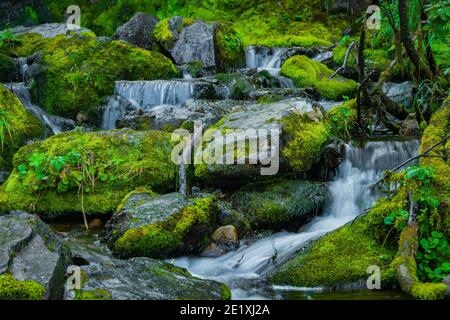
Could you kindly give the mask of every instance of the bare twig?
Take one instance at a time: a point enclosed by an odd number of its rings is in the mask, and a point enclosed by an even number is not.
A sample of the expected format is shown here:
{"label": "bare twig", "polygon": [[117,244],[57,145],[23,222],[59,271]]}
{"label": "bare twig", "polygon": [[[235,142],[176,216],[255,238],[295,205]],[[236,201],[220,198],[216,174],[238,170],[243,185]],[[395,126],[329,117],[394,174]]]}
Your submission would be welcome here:
{"label": "bare twig", "polygon": [[348,46],[344,60],[343,65],[336,70],[332,75],[330,75],[329,79],[331,79],[335,77],[339,72],[347,67],[348,62],[350,55],[350,53],[352,49],[355,45],[355,42],[353,42]]}

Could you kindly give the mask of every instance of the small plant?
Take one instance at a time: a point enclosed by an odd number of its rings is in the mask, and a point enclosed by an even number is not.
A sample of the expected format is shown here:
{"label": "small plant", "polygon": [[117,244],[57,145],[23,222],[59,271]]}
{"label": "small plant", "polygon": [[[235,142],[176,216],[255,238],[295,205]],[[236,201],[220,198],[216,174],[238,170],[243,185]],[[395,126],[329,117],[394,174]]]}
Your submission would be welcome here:
{"label": "small plant", "polygon": [[0,109],[0,146],[1,151],[3,151],[6,144],[7,140],[13,141],[12,130],[9,124],[9,120],[12,114],[8,111],[3,109]]}
{"label": "small plant", "polygon": [[420,279],[425,282],[425,281],[438,282],[445,278],[450,272],[450,248],[446,239],[444,239],[443,234],[434,230],[430,237],[420,239],[420,250],[415,257],[418,261],[418,274]]}
{"label": "small plant", "polygon": [[332,134],[336,137],[340,139],[346,140],[351,138],[351,133],[354,129],[355,111],[348,107],[343,106],[335,109],[334,111],[330,112],[329,121],[329,129]]}
{"label": "small plant", "polygon": [[405,227],[407,223],[409,217],[409,213],[405,210],[401,209],[389,214],[386,218],[385,216],[384,223],[387,225],[393,225],[397,230],[402,231]]}
{"label": "small plant", "polygon": [[0,32],[0,49],[8,48],[20,45],[22,43],[21,42],[14,33],[12,33],[8,28],[7,30]]}

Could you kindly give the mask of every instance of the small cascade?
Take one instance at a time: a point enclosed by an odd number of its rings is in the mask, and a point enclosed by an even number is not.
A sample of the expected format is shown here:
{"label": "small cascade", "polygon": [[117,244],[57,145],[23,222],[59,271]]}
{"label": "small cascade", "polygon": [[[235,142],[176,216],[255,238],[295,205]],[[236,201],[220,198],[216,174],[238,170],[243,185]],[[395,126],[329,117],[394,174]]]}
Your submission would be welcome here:
{"label": "small cascade", "polygon": [[[219,258],[185,257],[175,259],[174,264],[187,269],[194,275],[227,283],[231,287],[234,299],[273,298],[268,292],[266,296],[261,295],[264,290],[263,276],[277,266],[286,261],[310,242],[342,226],[351,221],[365,209],[370,208],[382,195],[371,186],[382,176],[384,170],[391,169],[402,162],[418,153],[419,141],[371,141],[362,146],[346,146],[346,156],[339,168],[336,180],[331,183],[330,188],[332,199],[323,216],[315,218],[298,233],[278,232],[269,237],[252,243],[243,241],[240,248]],[[271,262],[276,255],[276,263]]]}
{"label": "small cascade", "polygon": [[105,130],[112,130],[116,128],[116,121],[124,116],[128,112],[136,109],[128,100],[117,95],[109,97],[106,106],[104,113],[103,112],[102,124],[101,128]]}
{"label": "small cascade", "polygon": [[295,84],[291,79],[281,76],[280,75],[281,67],[288,52],[288,48],[273,48],[257,46],[249,46],[246,50],[246,62],[247,68],[255,68],[259,71],[267,71],[274,77],[278,79],[280,83],[282,88],[295,88]]}
{"label": "small cascade", "polygon": [[28,87],[23,83],[9,83],[4,85],[8,89],[12,91],[18,98],[21,102],[26,110],[34,115],[45,125],[49,127],[54,134],[58,134],[69,129],[74,129],[75,124],[72,120],[68,120],[57,116],[50,115],[38,106],[34,105],[31,101],[31,98]]}
{"label": "small cascade", "polygon": [[28,64],[28,57],[21,57],[16,59],[15,60],[16,64],[18,65],[20,74],[21,76],[21,80],[24,82],[30,80],[29,73],[30,66]]}

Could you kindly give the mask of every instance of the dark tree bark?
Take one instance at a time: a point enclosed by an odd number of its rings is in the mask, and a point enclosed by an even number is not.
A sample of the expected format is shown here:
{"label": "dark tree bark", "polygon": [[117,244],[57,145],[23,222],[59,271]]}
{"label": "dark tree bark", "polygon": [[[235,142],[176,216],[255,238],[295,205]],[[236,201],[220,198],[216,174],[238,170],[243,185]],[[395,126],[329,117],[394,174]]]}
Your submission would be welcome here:
{"label": "dark tree bark", "polygon": [[409,32],[408,20],[407,5],[407,0],[399,0],[398,5],[399,16],[400,22],[400,37],[404,47],[407,55],[411,61],[417,73],[418,79],[423,79],[430,78],[430,71],[428,66],[421,63],[419,54],[415,47]]}

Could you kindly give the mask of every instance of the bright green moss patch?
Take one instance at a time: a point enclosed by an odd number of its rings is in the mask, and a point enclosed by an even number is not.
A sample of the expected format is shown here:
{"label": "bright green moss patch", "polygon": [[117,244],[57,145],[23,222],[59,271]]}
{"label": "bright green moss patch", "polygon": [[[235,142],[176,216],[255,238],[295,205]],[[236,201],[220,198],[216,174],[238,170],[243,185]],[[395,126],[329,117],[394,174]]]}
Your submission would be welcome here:
{"label": "bright green moss patch", "polygon": [[339,106],[337,106],[328,111],[326,115],[325,121],[330,132],[330,134],[338,138],[346,140],[351,138],[357,126],[357,118],[356,101],[357,100],[353,99],[346,102]]}
{"label": "bright green moss patch", "polygon": [[75,295],[75,300],[109,300],[113,299],[109,291],[101,289],[95,289],[93,290],[88,291],[80,290],[76,290]]}
{"label": "bright green moss patch", "polygon": [[[16,154],[14,164],[15,169],[0,191],[0,212],[6,212],[17,209],[32,211],[44,216],[82,212],[82,205],[88,214],[101,214],[113,212],[126,194],[140,187],[147,187],[156,191],[165,192],[175,187],[177,169],[170,158],[172,145],[169,134],[157,131],[137,132],[129,130],[118,130],[107,132],[97,132],[85,133],[78,131],[56,135],[48,139],[24,147]],[[83,193],[80,192],[83,185]]]}
{"label": "bright green moss patch", "polygon": [[340,100],[347,96],[348,97],[352,96],[358,87],[355,81],[336,76],[330,80],[329,76],[334,72],[324,65],[305,56],[298,55],[288,59],[282,66],[281,73],[285,76],[293,79],[296,85],[302,88],[309,87],[313,87],[325,98],[333,100]]}
{"label": "bright green moss patch", "polygon": [[412,288],[412,294],[415,298],[423,300],[434,300],[443,299],[448,288],[447,284],[441,283],[416,283]]}
{"label": "bright green moss patch", "polygon": [[162,20],[161,20],[156,26],[153,33],[155,37],[155,39],[162,43],[166,43],[170,42],[174,40],[174,35],[170,28],[169,20],[171,19],[167,18]]}
{"label": "bright green moss patch", "polygon": [[37,79],[37,87],[39,94],[39,104],[50,113],[73,118],[81,111],[88,112],[102,103],[102,98],[113,93],[115,80],[148,80],[169,78],[178,75],[177,70],[170,60],[161,54],[141,49],[121,41],[100,41],[88,33],[79,35],[59,36],[53,39],[45,39],[37,35],[26,35],[21,37],[22,45],[14,48],[16,55],[26,56],[40,50],[44,53],[41,63],[44,67],[43,72]]}
{"label": "bright green moss patch", "polygon": [[[214,198],[210,197],[209,198],[193,199],[194,204],[186,207],[175,213],[166,220],[132,229],[127,230],[116,242],[113,249],[114,253],[121,257],[145,256],[150,257],[166,257],[174,254],[174,253],[183,251],[184,240],[194,228],[200,229],[213,225],[216,221],[219,210],[217,202]],[[207,241],[203,246],[206,247]]]}
{"label": "bright green moss patch", "polygon": [[282,120],[283,126],[283,132],[290,138],[288,141],[287,146],[283,148],[281,152],[283,156],[287,158],[291,167],[297,172],[304,172],[310,169],[313,164],[320,158],[321,152],[328,139],[328,130],[323,122],[315,122],[304,115],[292,114]]}
{"label": "bright green moss patch", "polygon": [[10,168],[13,155],[25,142],[27,140],[41,135],[44,129],[37,119],[27,112],[17,97],[11,92],[1,85],[0,86],[0,165],[0,169],[2,166]]}
{"label": "bright green moss patch", "polygon": [[33,281],[22,281],[16,280],[12,275],[4,274],[0,276],[0,300],[40,300],[44,299],[45,293],[45,288],[37,282]]}
{"label": "bright green moss patch", "polygon": [[215,34],[218,52],[220,59],[219,60],[222,65],[220,67],[221,70],[225,70],[225,66],[237,66],[243,56],[243,48],[242,41],[237,33],[230,24],[220,23],[217,28]]}
{"label": "bright green moss patch", "polygon": [[337,285],[355,282],[368,277],[367,268],[372,265],[378,265],[381,269],[382,282],[386,285],[395,281],[395,271],[391,263],[396,251],[396,239],[390,238],[383,244],[390,229],[383,225],[383,219],[391,212],[404,205],[397,195],[393,200],[384,199],[379,201],[368,214],[358,219],[352,224],[348,224],[341,228],[332,232],[315,242],[311,246],[275,271],[271,277],[273,283],[307,287],[331,287]]}

